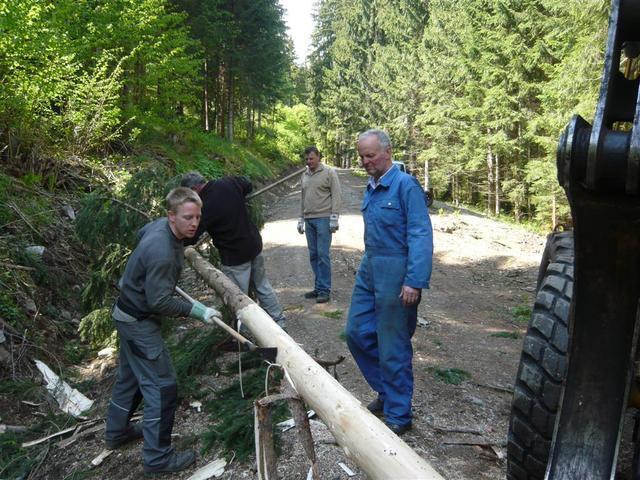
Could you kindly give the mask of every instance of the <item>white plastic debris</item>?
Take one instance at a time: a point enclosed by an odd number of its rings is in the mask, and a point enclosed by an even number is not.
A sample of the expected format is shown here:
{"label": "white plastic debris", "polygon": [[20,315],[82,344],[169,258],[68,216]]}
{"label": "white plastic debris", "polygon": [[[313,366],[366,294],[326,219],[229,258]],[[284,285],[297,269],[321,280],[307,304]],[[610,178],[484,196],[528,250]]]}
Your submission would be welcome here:
{"label": "white plastic debris", "polygon": [[35,255],[40,257],[44,254],[45,248],[44,246],[27,246],[25,250],[27,253]]}
{"label": "white plastic debris", "polygon": [[212,462],[196,471],[188,480],[207,480],[213,477],[220,477],[225,471],[224,467],[228,464],[225,459],[218,459]]}
{"label": "white plastic debris", "polygon": [[107,347],[105,348],[104,348],[97,353],[98,357],[108,357],[114,355],[116,352],[115,348],[111,347]]}
{"label": "white plastic debris", "polygon": [[355,476],[355,474],[347,465],[342,462],[338,462],[338,464],[345,473],[350,477]]}
{"label": "white plastic debris", "polygon": [[431,321],[427,320],[422,317],[418,316],[417,321],[418,326],[422,327],[426,327],[431,324]]}
{"label": "white plastic debris", "polygon": [[45,364],[39,360],[35,360],[36,365],[47,383],[46,388],[54,397],[57,401],[62,411],[66,412],[75,417],[79,417],[83,412],[89,409],[93,405],[93,401],[89,399],[77,390],[70,387],[67,383],[63,381]]}
{"label": "white plastic debris", "polygon": [[[290,419],[277,423],[276,426],[281,429],[282,432],[285,432],[290,429],[294,427],[295,427],[295,422],[293,418],[290,418]],[[313,410],[309,410],[308,412],[307,410],[307,417],[310,418],[314,417],[317,413]]]}
{"label": "white plastic debris", "polygon": [[193,408],[195,412],[200,413],[202,410],[202,403],[199,401],[194,401],[189,404],[191,408]]}
{"label": "white plastic debris", "polygon": [[74,209],[69,205],[65,204],[66,205],[63,205],[62,209],[64,213],[69,219],[74,220],[76,217]]}

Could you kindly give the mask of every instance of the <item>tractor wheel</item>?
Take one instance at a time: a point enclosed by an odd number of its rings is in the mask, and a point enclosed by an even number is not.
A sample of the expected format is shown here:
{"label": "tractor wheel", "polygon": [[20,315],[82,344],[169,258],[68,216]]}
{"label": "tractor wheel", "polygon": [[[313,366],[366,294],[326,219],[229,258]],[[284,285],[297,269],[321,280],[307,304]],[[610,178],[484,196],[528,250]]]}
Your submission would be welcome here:
{"label": "tractor wheel", "polygon": [[572,232],[553,233],[549,236],[540,268],[537,293],[528,329],[524,339],[520,363],[515,384],[508,435],[507,460],[507,479],[512,480],[542,480],[544,476],[561,395],[562,384],[566,375],[568,343],[568,321],[573,285],[573,243]]}
{"label": "tractor wheel", "polygon": [[536,292],[539,290],[546,273],[549,264],[559,258],[570,258],[573,263],[574,248],[573,243],[573,231],[567,231],[565,232],[554,232],[548,236],[539,269],[536,285]]}

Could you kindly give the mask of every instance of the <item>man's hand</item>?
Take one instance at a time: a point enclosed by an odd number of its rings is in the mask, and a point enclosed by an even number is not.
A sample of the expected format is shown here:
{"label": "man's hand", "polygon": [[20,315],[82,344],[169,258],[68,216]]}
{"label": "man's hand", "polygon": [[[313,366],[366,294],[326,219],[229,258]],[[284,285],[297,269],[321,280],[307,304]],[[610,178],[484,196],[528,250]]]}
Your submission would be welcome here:
{"label": "man's hand", "polygon": [[403,306],[408,307],[415,305],[420,299],[421,294],[421,290],[408,286],[404,285],[401,292],[399,296],[402,300]]}
{"label": "man's hand", "polygon": [[218,310],[214,308],[208,307],[199,302],[194,302],[191,309],[190,314],[191,317],[196,318],[208,324],[213,324],[214,322],[213,317],[221,319],[221,314]]}
{"label": "man's hand", "polygon": [[331,214],[330,216],[329,225],[329,229],[331,233],[335,233],[339,228],[339,216],[336,214]]}
{"label": "man's hand", "polygon": [[299,218],[298,221],[297,226],[297,230],[299,234],[303,234],[305,231],[305,223],[304,218]]}

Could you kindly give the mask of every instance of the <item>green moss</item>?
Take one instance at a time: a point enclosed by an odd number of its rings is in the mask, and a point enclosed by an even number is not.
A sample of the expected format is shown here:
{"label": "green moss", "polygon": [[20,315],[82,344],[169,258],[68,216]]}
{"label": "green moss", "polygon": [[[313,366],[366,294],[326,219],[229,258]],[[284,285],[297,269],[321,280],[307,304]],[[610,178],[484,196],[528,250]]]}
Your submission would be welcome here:
{"label": "green moss", "polygon": [[333,311],[324,312],[321,314],[325,317],[333,319],[341,319],[344,313],[343,311],[338,309]]}
{"label": "green moss", "polygon": [[490,337],[503,338],[515,339],[519,339],[520,338],[520,334],[518,332],[514,332],[502,331],[500,332],[496,332],[491,334]]}
{"label": "green moss", "polygon": [[430,367],[426,370],[434,374],[437,379],[445,383],[454,385],[458,385],[467,379],[471,378],[471,374],[464,370],[456,368],[442,368]]}

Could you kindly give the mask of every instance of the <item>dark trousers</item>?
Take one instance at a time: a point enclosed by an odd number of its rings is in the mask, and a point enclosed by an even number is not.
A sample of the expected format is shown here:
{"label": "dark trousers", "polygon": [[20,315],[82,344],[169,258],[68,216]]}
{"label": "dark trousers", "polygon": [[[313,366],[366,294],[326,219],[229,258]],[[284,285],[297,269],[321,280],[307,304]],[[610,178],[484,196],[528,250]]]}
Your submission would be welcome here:
{"label": "dark trousers", "polygon": [[132,322],[115,321],[120,343],[118,372],[107,414],[106,429],[106,440],[117,440],[125,434],[131,417],[143,397],[144,399],[143,429],[144,441],[143,454],[144,464],[149,467],[161,466],[167,461],[173,450],[171,446],[171,437],[177,401],[177,385],[175,371],[160,332],[160,325],[151,319]]}

